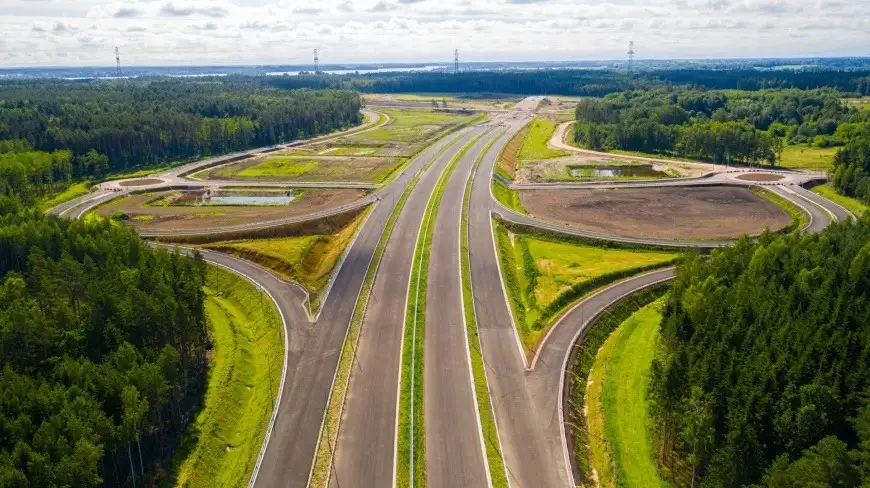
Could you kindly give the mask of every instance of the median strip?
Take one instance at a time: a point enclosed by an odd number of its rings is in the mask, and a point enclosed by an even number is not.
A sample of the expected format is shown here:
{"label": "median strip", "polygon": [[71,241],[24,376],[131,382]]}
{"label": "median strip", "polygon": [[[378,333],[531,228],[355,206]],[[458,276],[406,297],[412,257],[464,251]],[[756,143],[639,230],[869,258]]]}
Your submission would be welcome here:
{"label": "median strip", "polygon": [[484,361],[477,326],[473,291],[471,279],[468,225],[471,190],[477,169],[484,156],[499,137],[495,137],[482,150],[475,163],[472,173],[466,184],[461,216],[460,237],[460,258],[462,289],[462,299],[468,346],[474,384],[473,390],[478,411],[481,432],[492,488],[508,488],[509,484],[490,396]]}
{"label": "median strip", "polygon": [[405,319],[402,353],[401,385],[399,403],[397,440],[396,487],[422,487],[426,485],[424,410],[418,406],[423,405],[424,393],[422,374],[424,363],[423,352],[428,268],[430,249],[434,230],[433,223],[447,184],[458,163],[466,153],[484,134],[481,134],[470,141],[456,154],[440,177],[429,199],[423,218],[423,224],[417,237],[408,294],[408,301]]}

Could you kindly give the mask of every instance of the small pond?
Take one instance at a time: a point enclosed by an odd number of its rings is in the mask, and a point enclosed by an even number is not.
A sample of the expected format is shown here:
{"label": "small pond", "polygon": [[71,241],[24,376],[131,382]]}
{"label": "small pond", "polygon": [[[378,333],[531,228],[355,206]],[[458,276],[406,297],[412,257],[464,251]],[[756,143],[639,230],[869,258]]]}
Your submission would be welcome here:
{"label": "small pond", "polygon": [[651,165],[613,165],[611,166],[576,166],[570,167],[570,172],[573,177],[586,178],[602,178],[635,177],[660,178],[669,176],[666,172],[657,170]]}

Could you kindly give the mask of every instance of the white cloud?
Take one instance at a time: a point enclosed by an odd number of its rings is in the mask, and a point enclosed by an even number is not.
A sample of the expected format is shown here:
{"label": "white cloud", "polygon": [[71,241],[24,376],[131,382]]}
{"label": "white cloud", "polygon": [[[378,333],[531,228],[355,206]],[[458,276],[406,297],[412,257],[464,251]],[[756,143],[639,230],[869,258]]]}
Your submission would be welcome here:
{"label": "white cloud", "polygon": [[75,2],[16,0],[1,0],[0,31],[5,42],[0,47],[0,65],[44,64],[93,65],[113,61],[113,47],[120,46],[125,64],[223,63],[230,64],[280,63],[293,64],[309,63],[313,47],[320,50],[321,63],[400,61],[452,61],[452,49],[459,47],[464,60],[501,60],[606,59],[623,58],[629,40],[634,39],[638,59],[819,55],[865,55],[857,49],[870,43],[870,19],[845,13],[861,11],[865,0],[527,0],[320,0],[315,3],[303,0],[79,0]]}

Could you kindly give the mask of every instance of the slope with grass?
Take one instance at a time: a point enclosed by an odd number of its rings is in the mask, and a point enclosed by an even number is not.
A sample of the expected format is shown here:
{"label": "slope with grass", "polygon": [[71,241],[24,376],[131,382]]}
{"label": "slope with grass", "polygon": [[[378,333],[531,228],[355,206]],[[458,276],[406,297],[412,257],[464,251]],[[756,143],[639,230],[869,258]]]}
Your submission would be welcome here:
{"label": "slope with grass", "polygon": [[494,222],[500,264],[511,307],[518,331],[526,352],[531,355],[556,319],[576,301],[593,290],[627,276],[673,263],[679,258],[680,254],[672,251],[640,250],[621,247],[607,247],[595,245],[584,240],[539,232],[534,234],[518,231],[499,222]]}
{"label": "slope with grass", "polygon": [[826,172],[832,169],[834,156],[838,149],[837,147],[821,148],[805,145],[785,145],[780,158],[779,166],[794,169],[806,169],[815,171]]}
{"label": "slope with grass", "polygon": [[602,487],[622,486],[633,488],[664,488],[668,486],[660,477],[654,462],[647,395],[648,381],[661,321],[662,298],[639,310],[619,326],[607,340],[599,351],[590,373],[590,385],[586,391],[590,444],[590,457]]}
{"label": "slope with grass", "polygon": [[537,160],[550,159],[558,157],[567,156],[568,153],[552,149],[548,143],[556,129],[556,123],[547,118],[536,118],[530,123],[528,131],[519,150],[517,157],[520,161],[527,160]]}
{"label": "slope with grass", "polygon": [[91,183],[88,179],[80,182],[74,183],[67,187],[64,191],[54,194],[48,195],[40,199],[37,205],[39,210],[45,212],[59,205],[86,194],[90,191]]}
{"label": "slope with grass", "polygon": [[204,244],[204,248],[225,252],[252,261],[273,271],[285,279],[299,283],[313,296],[312,301],[316,301],[319,293],[323,291],[335,267],[344,251],[355,235],[357,230],[368,214],[365,211],[333,234],[305,234],[288,237],[227,241]]}
{"label": "slope with grass", "polygon": [[811,191],[824,197],[845,208],[857,217],[859,217],[865,213],[870,207],[858,200],[841,194],[835,190],[833,186],[829,183],[825,184],[812,187]]}
{"label": "slope with grass", "polygon": [[252,284],[232,272],[210,266],[208,270],[205,305],[213,348],[211,354],[207,390],[203,407],[187,432],[173,464],[175,486],[187,488],[240,487],[247,485],[257,458],[273,408],[273,400],[280,382],[283,353],[283,328],[280,316],[271,299]]}
{"label": "slope with grass", "polygon": [[508,187],[499,180],[493,178],[491,185],[492,194],[496,200],[504,206],[510,209],[523,214],[529,215],[528,211],[524,206],[522,202],[518,191]]}

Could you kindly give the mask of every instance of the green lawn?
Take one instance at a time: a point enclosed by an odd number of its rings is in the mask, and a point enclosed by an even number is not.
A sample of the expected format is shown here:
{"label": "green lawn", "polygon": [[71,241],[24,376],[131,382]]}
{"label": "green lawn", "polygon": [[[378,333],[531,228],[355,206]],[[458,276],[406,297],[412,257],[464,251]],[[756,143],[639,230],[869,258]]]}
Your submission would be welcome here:
{"label": "green lawn", "polygon": [[[593,395],[594,388],[589,390],[588,403],[591,418],[593,409],[600,408],[593,416],[603,415],[605,445],[609,448],[609,453],[592,453],[594,461],[609,464],[608,454],[612,455],[612,465],[602,466],[602,472],[607,472],[615,465],[616,485],[632,488],[664,488],[669,486],[659,475],[654,461],[647,400],[648,381],[661,319],[660,309],[664,301],[660,299],[641,309],[620,325],[600,350],[592,369],[600,383],[603,377],[603,387]],[[591,447],[597,448],[594,442]]]}
{"label": "green lawn", "polygon": [[680,257],[680,253],[661,251],[638,250],[614,247],[600,247],[569,238],[544,234],[533,235],[513,232],[500,223],[495,223],[497,243],[500,261],[513,311],[521,338],[527,352],[531,354],[554,321],[563,311],[583,296],[596,289],[610,283],[645,270],[670,264]]}
{"label": "green lawn", "polygon": [[552,136],[556,128],[556,123],[546,118],[536,118],[530,125],[530,129],[523,142],[518,155],[518,160],[539,160],[555,158],[568,155],[567,153],[552,149],[548,146],[548,142]]}
{"label": "green lawn", "polygon": [[459,115],[452,113],[410,109],[406,110],[383,110],[390,117],[390,121],[385,125],[377,129],[354,136],[349,136],[349,141],[368,142],[388,142],[415,143],[429,140],[442,131],[452,126],[464,123],[471,119],[472,115]]}
{"label": "green lawn", "polygon": [[283,361],[283,328],[279,313],[270,298],[247,281],[231,272],[210,266],[208,270],[206,310],[211,338],[214,344],[211,354],[204,406],[187,432],[173,464],[174,486],[186,488],[243,487],[247,485],[260,450],[272,411],[273,399],[277,393]]}
{"label": "green lawn", "polygon": [[237,176],[245,178],[254,178],[270,176],[278,176],[297,177],[312,171],[318,167],[319,163],[316,161],[287,157],[270,158],[259,164],[247,168],[237,173]]}
{"label": "green lawn", "polygon": [[824,172],[830,170],[833,164],[833,158],[838,149],[837,147],[827,148],[820,148],[804,145],[786,145],[783,150],[779,165],[786,168],[794,168],[807,169]]}
{"label": "green lawn", "polygon": [[45,212],[56,206],[60,205],[77,197],[87,194],[90,190],[91,183],[89,180],[72,184],[63,191],[59,193],[48,195],[40,199],[37,206],[40,211]]}
{"label": "green lawn", "polygon": [[870,206],[864,204],[858,200],[841,194],[836,191],[830,183],[819,185],[813,188],[812,191],[840,205],[853,213],[856,217],[860,217],[864,212],[870,209]]}

